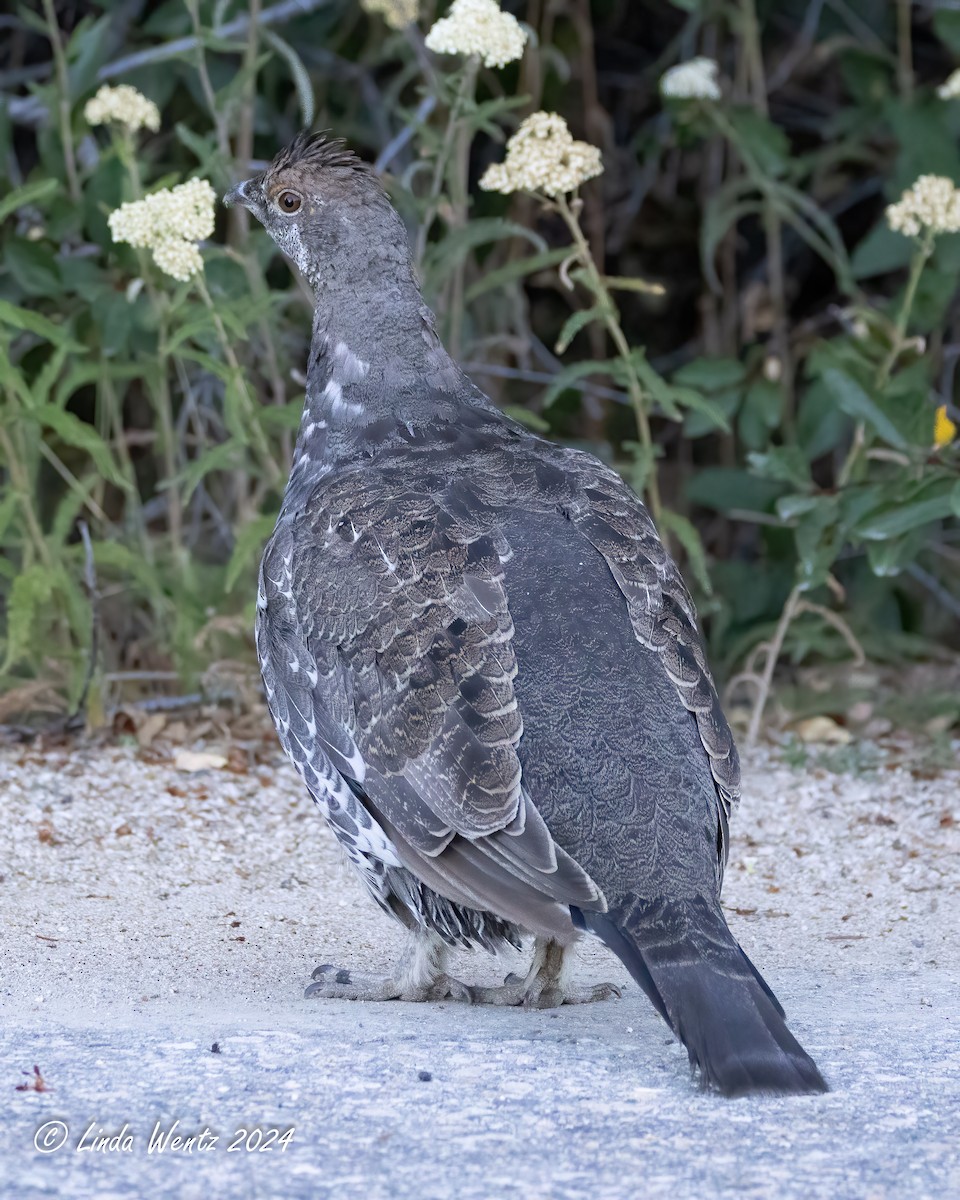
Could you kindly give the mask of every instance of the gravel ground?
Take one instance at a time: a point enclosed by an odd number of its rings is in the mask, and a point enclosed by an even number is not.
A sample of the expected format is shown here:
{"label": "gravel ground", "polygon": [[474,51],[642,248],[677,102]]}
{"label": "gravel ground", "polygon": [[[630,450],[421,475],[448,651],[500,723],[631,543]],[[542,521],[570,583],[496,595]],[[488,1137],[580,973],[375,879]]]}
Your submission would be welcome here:
{"label": "gravel ground", "polygon": [[[625,984],[623,1000],[552,1012],[301,1000],[302,989],[319,961],[379,970],[398,952],[399,932],[362,894],[288,768],[279,761],[203,771],[180,770],[160,750],[78,745],[41,753],[28,747],[0,750],[0,785],[7,830],[0,876],[3,945],[0,1104],[0,1196],[133,1196],[438,1197],[624,1197],[649,1196],[916,1197],[960,1195],[960,919],[960,770],[924,775],[891,765],[859,776],[789,768],[770,749],[749,754],[724,897],[732,927],[788,1009],[792,1025],[835,1089],[825,1097],[725,1101],[699,1093],[686,1072],[685,1056],[616,960],[595,944],[583,947],[581,978]],[[521,960],[463,955],[455,966],[464,979],[493,982]],[[184,1137],[210,1130],[199,1145],[148,1149],[153,1130],[171,1131]],[[122,1133],[114,1148],[86,1149],[94,1139]],[[35,1091],[34,1063],[47,1090]],[[276,1133],[295,1128],[285,1148]]]}

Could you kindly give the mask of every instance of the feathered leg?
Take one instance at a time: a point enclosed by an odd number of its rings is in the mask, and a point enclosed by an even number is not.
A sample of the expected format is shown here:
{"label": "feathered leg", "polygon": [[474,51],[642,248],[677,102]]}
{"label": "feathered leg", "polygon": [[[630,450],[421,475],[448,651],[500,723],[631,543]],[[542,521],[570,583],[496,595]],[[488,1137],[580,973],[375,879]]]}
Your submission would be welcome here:
{"label": "feathered leg", "polygon": [[616,985],[609,983],[585,986],[573,985],[565,978],[574,953],[572,945],[565,945],[551,938],[537,937],[531,965],[525,978],[515,974],[508,975],[501,987],[474,987],[470,989],[473,1002],[540,1009],[598,1001],[621,996],[621,991]]}

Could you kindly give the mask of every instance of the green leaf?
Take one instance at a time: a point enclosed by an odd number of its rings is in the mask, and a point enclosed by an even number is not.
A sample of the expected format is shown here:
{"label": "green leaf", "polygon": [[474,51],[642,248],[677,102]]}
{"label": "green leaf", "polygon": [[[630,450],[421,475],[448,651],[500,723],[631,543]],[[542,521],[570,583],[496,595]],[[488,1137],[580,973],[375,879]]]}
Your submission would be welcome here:
{"label": "green leaf", "polygon": [[[719,392],[708,400],[701,399],[701,404],[687,404],[687,411],[684,417],[683,437],[694,439],[713,434],[719,430],[728,431],[742,398],[737,390],[732,390],[724,392]],[[682,389],[684,394],[691,389]]]}
{"label": "green leaf", "polygon": [[[705,397],[697,389],[686,387],[673,387],[671,391],[674,402],[682,408],[699,416],[707,425],[705,432],[720,432],[729,433],[731,429],[727,411],[731,408],[728,397]],[[739,398],[733,395],[733,407],[735,408]]]}
{"label": "green leaf", "polygon": [[[676,389],[666,382],[650,364],[643,348],[634,348],[630,354],[630,364],[645,391],[669,419],[677,421],[683,419],[679,406],[681,389]],[[629,369],[619,358],[611,361],[611,375],[624,386],[629,384]]]}
{"label": "green leaf", "polygon": [[780,386],[763,379],[755,381],[748,389],[738,415],[738,431],[748,449],[759,450],[768,444],[770,433],[778,427],[782,418],[783,394]]}
{"label": "green leaf", "polygon": [[243,572],[262,549],[266,541],[270,536],[276,523],[277,512],[258,516],[241,528],[237,535],[231,557],[227,566],[225,578],[225,592],[230,593]]}
{"label": "green leaf", "polygon": [[954,54],[960,55],[960,11],[940,7],[936,6],[933,10],[933,27],[936,34]]}
{"label": "green leaf", "polygon": [[51,354],[30,386],[33,400],[35,404],[47,403],[51,391],[56,383],[67,357],[68,352],[65,346],[59,346]]}
{"label": "green leaf", "polygon": [[788,490],[785,484],[755,476],[742,469],[719,467],[712,467],[702,470],[689,481],[686,487],[686,494],[690,502],[721,511],[740,510],[747,512],[769,512],[777,498]]}
{"label": "green leaf", "polygon": [[265,405],[260,408],[256,415],[259,422],[265,430],[295,430],[299,427],[303,414],[305,398],[302,394],[298,398],[288,401],[282,405]]}
{"label": "green leaf", "polygon": [[802,517],[814,509],[819,502],[820,496],[813,494],[805,493],[801,494],[793,493],[779,498],[775,505],[777,514],[784,523],[791,523]]}
{"label": "green leaf", "polygon": [[738,359],[718,357],[701,357],[686,363],[673,373],[672,380],[675,384],[698,388],[703,391],[714,391],[733,387],[743,382],[746,367]]}
{"label": "green leaf", "polygon": [[196,133],[181,122],[175,124],[175,132],[178,138],[194,156],[205,170],[215,158],[217,153],[212,135],[205,137]]}
{"label": "green leaf", "polygon": [[570,257],[571,251],[568,245],[548,250],[512,261],[494,270],[487,272],[468,289],[465,296],[466,303],[470,304],[481,295],[523,278],[533,273],[559,264]]}
{"label": "green leaf", "polygon": [[913,240],[890,229],[885,220],[880,220],[866,237],[857,245],[852,257],[852,267],[853,277],[857,280],[904,269],[908,266],[916,249]]}
{"label": "green leaf", "polygon": [[2,543],[13,520],[19,510],[20,498],[17,492],[8,488],[0,503],[0,543]]}
{"label": "green leaf", "polygon": [[315,102],[311,78],[301,58],[289,43],[267,28],[262,28],[261,33],[265,40],[287,64],[296,89],[300,106],[300,128],[308,129],[313,125],[315,112]]}
{"label": "green leaf", "polygon": [[548,248],[543,238],[522,224],[497,217],[491,218],[479,218],[471,221],[466,225],[448,232],[440,241],[429,246],[424,256],[423,273],[441,281],[478,246],[512,237],[520,237],[530,242],[542,253]]}
{"label": "green leaf", "polygon": [[870,426],[875,433],[891,445],[902,450],[907,449],[908,443],[890,419],[866,392],[857,381],[838,369],[831,367],[825,370],[822,377],[824,384],[839,406],[847,415]]}
{"label": "green leaf", "polygon": [[40,242],[32,242],[24,238],[12,237],[4,245],[3,264],[23,291],[29,295],[51,297],[61,292],[61,281],[56,259],[51,250]]}
{"label": "green leaf", "polygon": [[709,197],[704,210],[700,239],[700,251],[702,268],[709,287],[718,294],[722,293],[722,285],[716,271],[714,260],[718,246],[730,229],[734,228],[745,217],[762,213],[763,201],[755,195],[745,198],[754,189],[751,181],[745,177],[738,177],[724,185]]}
{"label": "green leaf", "polygon": [[569,388],[574,387],[576,383],[587,376],[601,374],[609,377],[613,373],[612,369],[614,365],[610,360],[581,360],[562,368],[554,375],[543,396],[543,407],[547,408],[560,394]]}
{"label": "green leaf", "polygon": [[189,347],[183,347],[179,350],[178,357],[196,362],[211,374],[219,378],[228,384],[232,381],[233,373],[229,365],[202,351]]}
{"label": "green leaf", "polygon": [[503,405],[501,411],[508,417],[534,431],[540,433],[549,433],[551,426],[541,415],[519,405]]}
{"label": "green leaf", "polygon": [[602,319],[605,310],[599,304],[592,307],[574,312],[567,318],[557,338],[554,349],[556,354],[563,354],[569,346],[576,334],[596,320]]}
{"label": "green leaf", "polygon": [[74,353],[83,353],[86,349],[75,341],[66,331],[41,315],[19,307],[4,299],[0,299],[0,323],[6,324],[23,331],[31,332],[53,344],[64,346]]}
{"label": "green leaf", "polygon": [[797,446],[776,446],[763,453],[755,452],[749,453],[747,457],[751,466],[758,474],[770,479],[785,482],[801,489],[808,489],[811,485],[809,466],[803,453]]}
{"label": "green leaf", "polygon": [[900,536],[919,526],[942,520],[955,514],[954,497],[951,491],[946,491],[939,495],[905,504],[892,506],[865,518],[854,530],[867,541],[878,541]]}
{"label": "green leaf", "polygon": [[7,621],[6,654],[3,669],[7,669],[19,660],[35,641],[37,633],[36,624],[38,610],[50,601],[56,588],[56,570],[37,563],[18,574],[11,587],[7,604]]}
{"label": "green leaf", "polygon": [[89,454],[101,474],[118,487],[129,490],[129,485],[114,463],[110,449],[93,427],[68,411],[47,403],[38,405],[25,414],[56,434],[62,441]]}
{"label": "green leaf", "polygon": [[181,488],[184,503],[188,502],[196,488],[208,473],[218,470],[227,470],[236,468],[242,460],[243,442],[237,438],[232,437],[226,441],[206,450],[196,459],[190,462],[175,480],[169,482],[168,486],[177,486]]}
{"label": "green leaf", "polygon": [[900,574],[909,563],[915,559],[919,548],[914,539],[908,536],[877,541],[869,541],[866,546],[868,563],[874,575],[883,578],[894,577]]}
{"label": "green leaf", "polygon": [[824,386],[820,378],[814,378],[799,400],[797,423],[797,440],[809,461],[814,461],[838,447],[849,430],[849,420],[843,412],[839,411],[833,398]]}
{"label": "green leaf", "polygon": [[794,230],[831,266],[843,291],[851,293],[854,289],[850,262],[844,242],[834,221],[803,192],[782,181],[773,185],[771,194],[775,205]]}
{"label": "green leaf", "polygon": [[164,596],[165,588],[154,567],[148,563],[142,554],[134,553],[122,543],[117,541],[94,541],[93,546],[95,564],[99,571],[112,569],[126,581],[133,579],[137,581],[145,595],[155,603]]}
{"label": "green leaf", "polygon": [[24,206],[42,201],[59,189],[61,185],[58,180],[50,178],[44,178],[26,184],[9,192],[0,202],[0,223],[12,213]]}
{"label": "green leaf", "polygon": [[629,291],[647,295],[660,296],[665,295],[665,288],[661,284],[649,281],[641,277],[604,275],[603,281],[607,288],[614,291]]}
{"label": "green leaf", "polygon": [[790,142],[784,130],[751,108],[737,108],[728,113],[729,120],[743,145],[766,177],[775,178],[784,174],[790,159]]}
{"label": "green leaf", "polygon": [[824,582],[842,546],[843,534],[837,520],[837,497],[822,494],[812,498],[815,502],[797,519],[794,529],[794,536],[799,557],[799,579],[809,587],[816,586]]}
{"label": "green leaf", "polygon": [[713,590],[702,541],[696,528],[688,519],[670,509],[662,509],[660,516],[660,523],[663,529],[676,537],[685,550],[691,571],[706,595],[712,595]]}

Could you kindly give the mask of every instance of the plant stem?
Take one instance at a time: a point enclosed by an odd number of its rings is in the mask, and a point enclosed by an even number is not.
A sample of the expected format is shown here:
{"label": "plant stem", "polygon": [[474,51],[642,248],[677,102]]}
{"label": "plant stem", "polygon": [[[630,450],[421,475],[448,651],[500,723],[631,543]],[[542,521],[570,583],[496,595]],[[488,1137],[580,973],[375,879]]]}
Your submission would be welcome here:
{"label": "plant stem", "polygon": [[771,640],[765,647],[764,669],[759,679],[758,693],[752,712],[745,744],[749,747],[755,744],[771,687],[774,673],[789,626],[795,615],[802,595],[802,586],[798,584],[791,590]]}
{"label": "plant stem", "polygon": [[[933,251],[935,234],[927,230],[912,261],[903,299],[894,326],[894,332],[890,348],[880,365],[874,379],[874,390],[881,393],[886,386],[898,359],[904,348],[905,337],[922,272]],[[850,448],[838,475],[838,487],[845,487],[850,480],[857,461],[866,442],[866,429],[862,420],[856,426]]]}
{"label": "plant stem", "polygon": [[[784,425],[788,432],[792,429],[794,421],[793,371],[791,362],[785,281],[783,268],[782,223],[769,188],[763,188],[763,221],[767,247],[768,280],[773,308],[773,341],[780,363],[784,405]],[[747,63],[753,107],[759,116],[767,118],[769,114],[766,90],[766,81],[759,23],[754,0],[741,0],[741,12],[744,51]],[[743,149],[736,140],[738,150]]]}
{"label": "plant stem", "polygon": [[186,563],[182,538],[183,517],[181,496],[175,482],[177,473],[176,441],[167,366],[168,355],[167,344],[166,314],[162,303],[157,303],[155,309],[158,325],[158,368],[149,385],[160,424],[165,475],[168,485],[168,520],[172,554],[179,569],[185,573]]}
{"label": "plant stem", "polygon": [[219,313],[214,304],[202,275],[196,277],[197,289],[210,314],[215,331],[225,358],[238,383],[253,434],[253,439],[260,453],[261,459],[271,483],[278,484],[282,481],[282,473],[271,455],[269,446],[259,423],[256,418],[257,405],[248,388],[242,369],[231,344]]}
{"label": "plant stem", "polygon": [[19,497],[28,533],[38,559],[50,569],[54,566],[43,532],[36,514],[30,480],[25,467],[27,457],[21,448],[15,448],[3,424],[0,424],[0,449],[3,453],[14,491]]}
{"label": "plant stem", "polygon": [[560,214],[572,236],[578,259],[586,274],[588,286],[595,297],[601,310],[603,323],[613,342],[624,366],[628,392],[634,412],[640,441],[648,457],[649,469],[644,482],[653,520],[659,525],[662,511],[654,453],[654,445],[649,423],[646,395],[637,375],[629,344],[622,330],[617,309],[611,297],[603,276],[595,264],[589,244],[581,228],[577,215],[564,196],[559,196],[551,205]]}
{"label": "plant stem", "polygon": [[58,88],[58,118],[70,199],[74,204],[79,203],[81,194],[77,172],[71,125],[71,113],[68,70],[55,10],[53,0],[43,0],[43,9],[54,59]]}
{"label": "plant stem", "polygon": [[[449,224],[451,230],[460,229],[468,223],[468,187],[469,157],[472,133],[467,122],[459,120],[456,124],[455,149],[451,162],[450,181],[451,214]],[[457,360],[461,353],[461,341],[464,312],[464,286],[465,258],[460,256],[455,267],[451,285],[450,322],[449,341],[451,355]],[[459,96],[459,107],[473,100],[477,70],[477,59],[471,56],[465,69],[464,85]]]}
{"label": "plant stem", "polygon": [[912,37],[912,0],[897,0],[897,79],[901,98],[908,103],[913,99],[913,60]]}
{"label": "plant stem", "polygon": [[903,349],[906,332],[914,303],[919,282],[923,270],[933,251],[934,243],[934,236],[928,229],[912,261],[902,303],[894,327],[895,333],[891,346],[881,365],[876,378],[876,386],[879,391],[886,385],[898,358]]}
{"label": "plant stem", "polygon": [[190,15],[196,39],[196,59],[198,76],[207,106],[214,125],[218,149],[221,159],[221,170],[226,170],[231,160],[231,155],[227,125],[217,106],[215,94],[207,67],[204,45],[204,35],[197,0],[183,0]]}
{"label": "plant stem", "polygon": [[434,165],[434,170],[426,208],[418,233],[415,256],[418,269],[422,263],[430,229],[439,209],[439,201],[442,185],[448,162],[457,135],[459,118],[468,92],[472,95],[476,75],[477,61],[474,57],[467,61],[462,71],[457,91],[449,113],[443,142]]}
{"label": "plant stem", "polygon": [[[236,156],[245,171],[253,155],[254,131],[257,73],[256,67],[259,44],[259,21],[261,13],[260,0],[250,0],[248,7],[250,18],[243,60],[244,84],[244,94],[241,106],[239,128],[236,140]],[[231,211],[232,233],[237,240],[243,240],[249,228],[249,212],[243,205],[234,205]]]}

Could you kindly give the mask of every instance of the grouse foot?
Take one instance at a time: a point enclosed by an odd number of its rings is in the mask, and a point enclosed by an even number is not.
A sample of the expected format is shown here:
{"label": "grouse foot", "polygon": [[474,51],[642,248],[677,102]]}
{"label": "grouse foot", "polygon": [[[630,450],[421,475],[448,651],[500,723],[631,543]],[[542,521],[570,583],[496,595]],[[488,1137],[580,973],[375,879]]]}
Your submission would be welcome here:
{"label": "grouse foot", "polygon": [[507,976],[502,987],[471,987],[472,1002],[540,1009],[599,1001],[621,996],[620,988],[611,983],[583,986],[574,985],[564,980],[566,956],[571,949],[552,939],[538,938],[535,944],[533,959],[526,978],[513,973]]}
{"label": "grouse foot", "polygon": [[324,964],[317,967],[312,974],[313,982],[305,990],[305,998],[328,998],[370,1001],[402,1000],[412,1002],[436,1001],[450,999],[472,1002],[471,988],[445,973],[440,973],[427,983],[412,983],[399,972],[394,975],[381,976],[361,974],[330,964]]}
{"label": "grouse foot", "polygon": [[412,1002],[454,1000],[467,1003],[542,1009],[598,1001],[621,996],[620,988],[610,983],[586,986],[573,985],[563,980],[569,947],[549,938],[537,938],[530,970],[525,977],[513,974],[507,976],[503,985],[495,987],[471,986],[449,975],[444,969],[448,953],[448,947],[435,934],[413,931],[395,971],[387,976],[365,975],[330,964],[319,965],[312,974],[313,982],[305,989],[305,998],[323,998],[373,1001],[402,1000]]}
{"label": "grouse foot", "polygon": [[329,998],[353,1000],[382,1001],[397,999],[413,1002],[435,1001],[449,999],[472,1003],[472,989],[444,971],[448,950],[444,942],[433,933],[417,930],[411,932],[406,946],[394,972],[386,976],[365,975],[329,964],[318,966],[311,975],[314,982],[305,989],[305,998]]}

